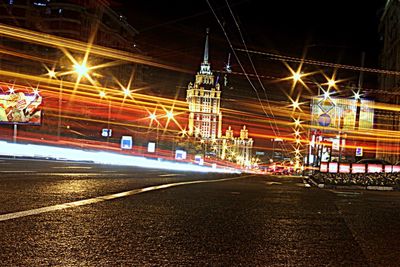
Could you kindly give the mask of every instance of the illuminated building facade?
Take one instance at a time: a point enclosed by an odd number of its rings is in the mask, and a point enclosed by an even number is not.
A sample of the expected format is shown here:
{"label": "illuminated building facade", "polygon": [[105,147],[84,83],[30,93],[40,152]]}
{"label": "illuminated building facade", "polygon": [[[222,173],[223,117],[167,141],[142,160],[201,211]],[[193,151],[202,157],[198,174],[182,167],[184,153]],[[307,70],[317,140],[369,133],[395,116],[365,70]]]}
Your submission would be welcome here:
{"label": "illuminated building facade", "polygon": [[220,110],[220,100],[221,92],[219,83],[216,83],[211,68],[210,64],[208,61],[208,30],[207,33],[204,54],[204,58],[200,70],[196,75],[194,84],[190,82],[187,89],[187,101],[189,105],[189,135],[192,136],[199,137],[205,140],[214,140],[221,137],[222,114]]}
{"label": "illuminated building facade", "polygon": [[220,110],[221,90],[220,84],[216,82],[209,63],[208,46],[208,29],[205,44],[203,63],[202,61],[200,70],[196,75],[194,83],[189,83],[187,90],[187,102],[189,106],[188,134],[193,137],[200,138],[215,154],[219,158],[233,161],[242,166],[251,166],[253,139],[248,137],[248,131],[245,125],[240,132],[240,137],[235,137],[230,125],[226,132],[225,136],[222,136],[222,114]]}
{"label": "illuminated building facade", "polygon": [[[391,0],[387,0],[380,22],[380,32],[383,42],[383,47],[380,60],[382,69],[396,71],[400,71],[400,34],[399,30],[400,26],[400,5],[399,1]],[[390,107],[384,110],[377,110],[377,128],[388,136],[378,139],[377,150],[376,157],[384,159],[390,162],[395,163],[400,160],[400,140],[399,136],[400,126],[400,112]],[[400,104],[400,77],[397,75],[381,74],[379,81],[381,92],[376,95],[377,101],[396,106]]]}
{"label": "illuminated building facade", "polygon": [[250,166],[252,163],[252,157],[253,139],[248,137],[248,131],[245,125],[241,130],[239,137],[235,137],[233,131],[230,126],[226,131],[224,136],[217,140],[218,144],[218,157],[222,159],[226,159],[232,161],[233,161],[242,166]]}

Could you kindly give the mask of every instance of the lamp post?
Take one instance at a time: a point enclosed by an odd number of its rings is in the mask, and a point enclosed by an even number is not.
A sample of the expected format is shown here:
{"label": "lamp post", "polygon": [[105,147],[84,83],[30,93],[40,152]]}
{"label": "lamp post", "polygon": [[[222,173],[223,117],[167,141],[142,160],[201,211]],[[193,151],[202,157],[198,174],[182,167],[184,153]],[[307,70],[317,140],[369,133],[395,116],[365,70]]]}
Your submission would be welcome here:
{"label": "lamp post", "polygon": [[109,140],[111,132],[110,128],[111,110],[111,100],[107,95],[105,91],[100,91],[99,94],[100,99],[107,99],[108,103],[108,107],[107,124],[107,136],[106,138],[107,142],[107,146],[109,146]]}
{"label": "lamp post", "polygon": [[155,150],[156,156],[158,156],[159,142],[159,120],[158,122],[157,117],[154,112],[149,115],[149,119],[151,119],[151,123],[153,121],[155,121],[157,126],[156,129],[156,146]]}
{"label": "lamp post", "polygon": [[[50,79],[57,79],[57,77],[61,77],[60,79],[60,83],[58,101],[58,114],[57,133],[57,140],[60,141],[61,131],[61,126],[62,120],[61,122],[62,112],[63,91],[63,80],[64,74],[59,75],[54,69],[48,69],[48,71],[47,75],[48,75]],[[89,73],[89,68],[84,63],[80,64],[77,63],[72,66],[74,71],[65,73],[65,74],[70,73],[75,73],[79,75],[78,80],[80,80],[82,76],[87,76]]]}

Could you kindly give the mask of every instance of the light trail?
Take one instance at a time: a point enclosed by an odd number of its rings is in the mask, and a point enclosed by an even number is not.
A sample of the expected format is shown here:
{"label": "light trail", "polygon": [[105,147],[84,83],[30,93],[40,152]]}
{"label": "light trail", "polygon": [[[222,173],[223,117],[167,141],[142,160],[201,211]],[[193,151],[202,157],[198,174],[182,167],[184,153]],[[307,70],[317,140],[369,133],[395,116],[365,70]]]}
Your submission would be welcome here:
{"label": "light trail", "polygon": [[[0,35],[15,39],[37,44],[41,44],[53,47],[73,50],[85,53],[88,51],[88,47],[87,43],[43,33],[41,33],[16,27],[3,24],[0,24]],[[123,51],[91,44],[90,49],[90,53],[98,56],[140,64],[166,69],[179,72],[192,74],[193,72],[182,68],[156,62],[151,58]]]}
{"label": "light trail", "polygon": [[183,171],[204,172],[229,173],[239,173],[238,170],[218,168],[214,168],[184,163],[160,161],[146,158],[144,157],[131,156],[117,153],[92,151],[83,150],[50,146],[27,144],[16,144],[0,141],[0,155],[7,156],[51,158],[61,160],[84,161],[91,161],[95,163],[102,164],[124,166],[133,166],[147,168],[152,168]]}

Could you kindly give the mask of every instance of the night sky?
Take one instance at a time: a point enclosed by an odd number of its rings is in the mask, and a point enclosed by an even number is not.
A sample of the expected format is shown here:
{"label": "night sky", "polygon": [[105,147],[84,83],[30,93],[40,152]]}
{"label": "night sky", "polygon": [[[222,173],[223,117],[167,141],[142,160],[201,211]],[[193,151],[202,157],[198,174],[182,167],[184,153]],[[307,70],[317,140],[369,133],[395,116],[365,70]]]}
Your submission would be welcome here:
{"label": "night sky", "polygon": [[[305,56],[310,59],[360,66],[362,51],[366,53],[365,67],[379,68],[379,53],[382,45],[378,33],[379,19],[385,4],[385,0],[365,1],[358,0],[316,1],[279,1],[229,0],[228,2],[236,18],[248,49],[297,57]],[[202,57],[204,44],[205,28],[210,27],[210,59],[213,70],[218,71],[223,69],[228,53],[231,52],[228,42],[223,32],[206,0],[198,1],[149,1],[117,1],[113,4],[116,9],[125,14],[132,26],[140,32],[137,41],[138,48],[150,56],[162,61],[181,66],[194,73],[198,70]],[[224,27],[229,39],[235,48],[244,48],[237,27],[224,0],[208,0]],[[273,61],[260,55],[252,55],[258,74],[263,76],[284,77],[291,74],[281,61]],[[358,73],[338,70],[337,77],[341,79],[356,80]],[[367,75],[365,77],[364,85],[369,88],[378,88],[376,75]],[[176,75],[177,86],[185,86],[191,79],[189,75]],[[237,53],[247,72],[253,73],[245,53]],[[322,69],[316,66],[304,66],[307,71],[323,71],[328,75],[332,75],[333,69]],[[278,95],[275,80],[263,79],[267,86],[272,82],[270,95]],[[244,77],[236,76],[231,79],[232,83],[244,89],[246,81],[238,81]],[[233,71],[242,72],[237,60],[232,58]],[[297,68],[297,63],[291,63],[290,67]]]}

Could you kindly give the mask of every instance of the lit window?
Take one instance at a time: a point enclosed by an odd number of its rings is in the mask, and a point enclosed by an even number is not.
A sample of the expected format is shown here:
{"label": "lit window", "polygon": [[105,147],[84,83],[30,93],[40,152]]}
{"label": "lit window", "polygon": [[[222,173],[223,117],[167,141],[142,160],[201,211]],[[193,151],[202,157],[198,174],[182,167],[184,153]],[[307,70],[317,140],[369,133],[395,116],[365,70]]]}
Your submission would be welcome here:
{"label": "lit window", "polygon": [[13,5],[14,4],[14,0],[10,0],[8,1],[9,5]]}

